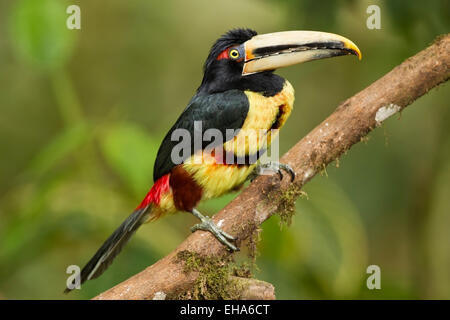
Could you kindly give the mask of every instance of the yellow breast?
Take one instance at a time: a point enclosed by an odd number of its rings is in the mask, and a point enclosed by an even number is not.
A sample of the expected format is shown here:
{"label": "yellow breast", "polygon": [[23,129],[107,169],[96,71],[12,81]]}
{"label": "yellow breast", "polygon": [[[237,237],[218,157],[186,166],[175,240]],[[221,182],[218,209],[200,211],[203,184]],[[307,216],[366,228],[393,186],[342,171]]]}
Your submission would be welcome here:
{"label": "yellow breast", "polygon": [[224,144],[224,149],[229,152],[233,152],[236,156],[241,156],[253,154],[270,145],[274,137],[271,129],[279,130],[282,127],[292,111],[294,100],[294,90],[291,84],[286,80],[282,91],[272,97],[266,97],[260,93],[249,91],[245,91],[249,101],[249,110],[245,121],[238,135]]}
{"label": "yellow breast", "polygon": [[[280,129],[284,124],[292,111],[294,100],[294,89],[290,83],[286,81],[281,92],[272,97],[266,97],[262,94],[249,91],[245,91],[249,101],[249,111],[242,127],[238,134],[231,140],[224,143],[224,151],[231,152],[240,157],[253,154],[266,147],[271,143],[277,132],[271,132],[271,128]],[[250,166],[222,164],[217,162],[213,156],[201,153],[197,153],[186,160],[183,165],[184,169],[192,175],[197,183],[203,187],[203,199],[207,199],[217,197],[232,190],[244,183],[248,176],[253,170],[257,163]]]}

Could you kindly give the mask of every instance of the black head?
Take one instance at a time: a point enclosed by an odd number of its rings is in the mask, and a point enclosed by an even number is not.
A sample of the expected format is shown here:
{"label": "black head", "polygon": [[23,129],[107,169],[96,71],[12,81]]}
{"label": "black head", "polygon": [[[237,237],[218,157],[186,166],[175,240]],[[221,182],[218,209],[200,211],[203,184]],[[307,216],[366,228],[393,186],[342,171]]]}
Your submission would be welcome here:
{"label": "black head", "polygon": [[335,34],[312,31],[287,31],[258,35],[255,31],[248,29],[233,29],[222,36],[215,42],[205,63],[203,80],[197,94],[210,94],[234,89],[241,90],[248,90],[270,96],[274,95],[282,90],[285,80],[272,73],[276,69],[309,61],[351,54],[356,55],[361,59],[361,52],[353,42],[346,38]]}
{"label": "black head", "polygon": [[282,88],[285,80],[269,71],[243,76],[243,71],[245,56],[245,52],[244,43],[257,35],[256,31],[249,29],[232,29],[223,35],[214,43],[206,60],[204,66],[204,76],[201,85],[198,89],[199,94],[203,93],[208,94],[234,89],[243,90],[249,90],[262,93],[268,96],[278,93]]}

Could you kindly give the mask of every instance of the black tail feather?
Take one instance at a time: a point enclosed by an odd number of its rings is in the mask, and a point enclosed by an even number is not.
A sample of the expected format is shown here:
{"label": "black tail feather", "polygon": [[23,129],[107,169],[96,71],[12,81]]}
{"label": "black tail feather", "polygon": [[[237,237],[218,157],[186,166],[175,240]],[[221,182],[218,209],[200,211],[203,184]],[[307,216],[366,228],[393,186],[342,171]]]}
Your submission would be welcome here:
{"label": "black tail feather", "polygon": [[[85,281],[97,278],[108,268],[114,259],[120,252],[123,247],[129,240],[134,233],[146,220],[148,213],[150,207],[146,207],[135,210],[114,232],[103,244],[100,248],[84,267],[81,272],[80,277],[80,284],[83,284]],[[64,294],[69,292],[73,289],[66,288]]]}

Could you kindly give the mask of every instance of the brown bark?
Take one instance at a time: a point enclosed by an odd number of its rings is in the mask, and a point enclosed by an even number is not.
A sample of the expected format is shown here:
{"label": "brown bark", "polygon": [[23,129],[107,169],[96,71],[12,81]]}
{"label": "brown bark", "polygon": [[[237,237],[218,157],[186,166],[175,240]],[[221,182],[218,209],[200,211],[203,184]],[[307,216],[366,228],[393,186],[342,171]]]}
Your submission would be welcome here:
{"label": "brown bark", "polygon": [[238,282],[238,286],[239,285],[243,288],[239,297],[240,300],[275,300],[275,289],[273,285],[269,283],[260,280],[254,279],[235,277],[233,277],[233,280]]}
{"label": "brown bark", "polygon": [[[448,80],[450,76],[450,35],[448,34],[439,38],[429,47],[408,59],[368,87],[344,102],[326,119],[293,147],[281,158],[280,162],[288,164],[294,169],[297,175],[294,184],[290,185],[287,177],[280,184],[277,176],[260,176],[233,201],[212,218],[217,224],[220,220],[223,229],[241,240],[247,239],[259,225],[276,212],[290,210],[294,201],[300,194],[300,188],[327,165],[335,160],[382,122],[388,116],[400,111],[434,87]],[[148,268],[96,297],[96,299],[152,299],[157,291],[170,295],[187,290],[195,283],[197,272],[185,273],[182,260],[177,259],[177,254],[185,249],[205,256],[225,256],[231,254],[210,233],[198,231],[191,235],[174,251]]]}

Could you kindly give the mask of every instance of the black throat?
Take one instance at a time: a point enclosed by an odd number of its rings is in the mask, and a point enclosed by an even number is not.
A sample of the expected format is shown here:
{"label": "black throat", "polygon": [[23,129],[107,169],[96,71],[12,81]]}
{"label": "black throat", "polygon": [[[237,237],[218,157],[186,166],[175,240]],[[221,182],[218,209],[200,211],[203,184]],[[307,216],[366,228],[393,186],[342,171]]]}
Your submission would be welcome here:
{"label": "black throat", "polygon": [[270,71],[263,72],[245,76],[241,76],[240,73],[230,72],[220,72],[220,70],[212,70],[214,71],[205,73],[202,83],[196,92],[199,94],[211,94],[235,89],[243,91],[247,90],[260,93],[268,97],[278,94],[283,88],[285,81],[286,80]]}

